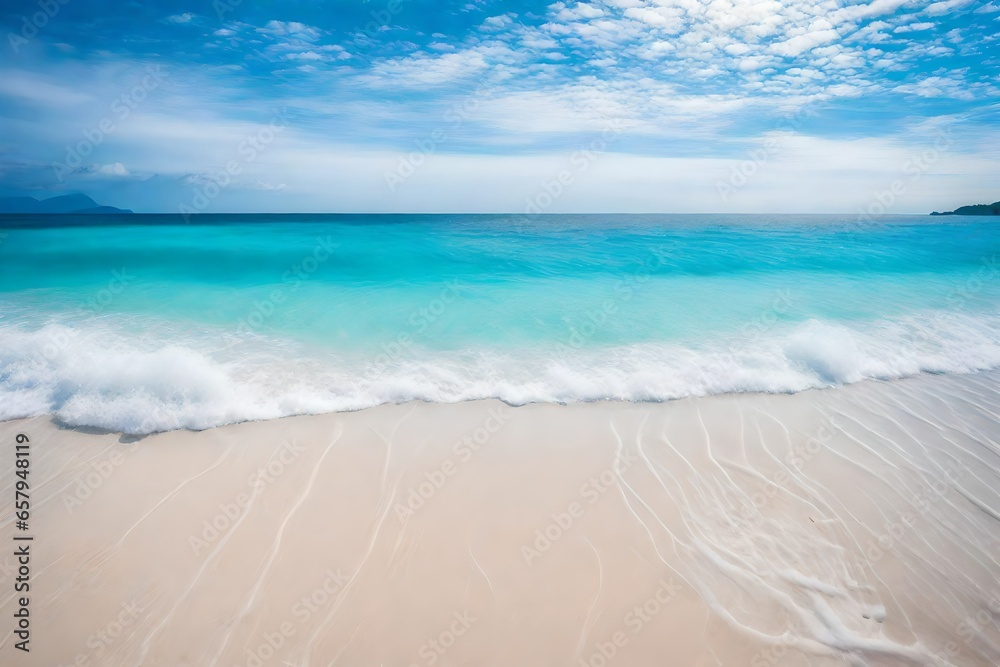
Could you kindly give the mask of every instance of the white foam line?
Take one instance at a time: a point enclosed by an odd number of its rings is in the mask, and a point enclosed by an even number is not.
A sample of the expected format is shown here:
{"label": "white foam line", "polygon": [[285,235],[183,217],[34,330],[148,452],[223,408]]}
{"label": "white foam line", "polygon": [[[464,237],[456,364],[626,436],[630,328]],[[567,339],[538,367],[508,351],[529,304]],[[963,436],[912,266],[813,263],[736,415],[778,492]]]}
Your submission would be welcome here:
{"label": "white foam line", "polygon": [[476,567],[482,575],[486,580],[490,590],[492,596],[495,600],[495,593],[491,582],[488,576],[476,558],[473,553],[467,536],[466,536],[468,552],[472,560]]}
{"label": "white foam line", "polygon": [[[660,552],[649,526],[638,516],[625,493],[626,488],[661,526],[675,544],[681,544],[690,550],[694,549],[675,536],[646,502],[621,476],[619,471],[620,490],[627,507],[649,536],[655,552],[662,561],[694,590],[698,592],[709,608],[728,625],[738,632],[770,646],[775,646],[784,643],[784,637],[768,635],[745,625],[736,620],[725,606],[721,604],[709,588],[703,585],[696,579],[692,580],[679,573],[674,567],[669,565]],[[831,648],[808,638],[802,643],[801,648],[815,654],[824,655],[832,655]],[[639,452],[650,471],[659,481],[666,491],[666,485],[656,472],[643,450],[639,446]],[[619,453],[623,444],[612,424],[612,430],[619,443]]]}
{"label": "white foam line", "polygon": [[[351,636],[348,640],[333,657],[329,663],[329,667],[333,667],[339,660],[341,656],[349,647],[353,642],[363,623],[359,622]],[[284,664],[290,667],[300,667],[296,663],[285,661]]]}
{"label": "white foam line", "polygon": [[676,537],[635,490],[623,480],[620,479],[623,498],[630,511],[647,533],[657,555],[665,565],[673,571],[693,589],[699,594],[710,610],[735,630],[767,645],[774,646],[783,643],[783,637],[768,635],[739,623],[731,614],[725,606],[721,604],[709,588],[703,585],[696,579],[690,579],[681,574],[662,557],[650,528],[638,515],[634,510],[625,494],[626,488],[661,526],[675,544],[680,543],[688,549],[693,551],[692,547],[685,544]]}
{"label": "white foam line", "polygon": [[406,538],[406,533],[405,529],[408,520],[408,516],[402,523],[394,544],[389,560],[389,564],[387,571],[387,576],[395,576],[400,574],[400,569],[405,567],[404,573],[407,571],[412,563],[412,558],[418,546],[417,542],[411,541],[408,545],[406,551],[403,551],[403,545]]}
{"label": "white foam line", "polygon": [[[790,480],[798,488],[794,489],[787,486],[778,487],[784,492],[804,504],[813,505],[809,498],[819,498],[813,487],[805,482],[805,478],[799,471],[794,469],[776,456],[767,445],[768,438],[766,438],[761,427],[760,420],[761,415],[783,426],[776,418],[759,408],[755,408],[754,413],[757,418],[754,421],[754,426],[757,433],[760,448],[772,462],[776,465],[778,469],[786,472]],[[768,480],[769,486],[777,486],[773,481]],[[790,440],[790,434],[786,431],[786,439]]]}
{"label": "white foam line", "polygon": [[951,664],[926,651],[916,649],[922,644],[918,642],[914,647],[906,646],[887,640],[876,640],[863,638],[851,632],[842,624],[837,616],[821,596],[813,594],[812,600],[817,617],[823,625],[825,630],[833,636],[828,637],[831,647],[848,654],[861,653],[866,656],[892,658],[905,661],[918,667],[922,667],[929,663],[939,665],[949,665]]}
{"label": "white foam line", "polygon": [[[776,589],[763,580],[751,569],[736,568],[717,556],[714,550],[709,548],[707,544],[696,538],[693,544],[702,554],[706,558],[711,561],[723,572],[729,575],[737,584],[746,577],[765,592],[769,592],[769,597],[780,603],[789,612],[814,629],[812,634],[816,635],[815,625],[806,617],[802,615],[802,611],[788,595]],[[814,579],[806,579],[796,573],[792,574],[785,572],[783,578],[795,580],[797,584],[809,589],[821,590],[827,594],[834,594],[839,597],[844,597],[844,593],[841,589],[832,587]],[[895,646],[865,646],[865,649],[885,651],[895,654],[909,652]],[[730,558],[738,561],[740,558],[723,547],[717,545],[723,553],[727,553]],[[663,481],[646,458],[647,464],[663,486]],[[738,623],[727,613],[723,615],[743,629],[743,624]],[[790,434],[787,429],[779,423],[785,431],[790,443]],[[803,648],[810,648],[814,651],[819,647],[803,645]],[[823,653],[834,647],[827,646]],[[710,601],[715,600],[714,595],[710,595]],[[810,495],[817,496],[814,490]],[[763,443],[763,434],[761,438]]]}
{"label": "white foam line", "polygon": [[[378,540],[383,525],[392,510],[392,503],[398,492],[401,475],[397,477],[390,495],[387,483],[392,451],[392,440],[402,423],[413,414],[417,407],[415,403],[410,409],[394,426],[388,438],[380,434],[375,429],[371,429],[374,434],[382,440],[386,447],[386,455],[381,477],[380,485],[382,490],[379,503],[376,509],[377,520],[366,551],[360,563],[355,569],[348,582],[344,585],[334,601],[333,606],[327,615],[309,638],[303,650],[303,657],[300,667],[309,667],[314,644],[333,619],[343,602],[356,585],[362,572],[370,557]],[[385,510],[381,511],[384,504]],[[333,661],[331,666],[337,663]]]}
{"label": "white foam line", "polygon": [[[141,645],[137,664],[141,665],[143,660],[148,653],[153,640],[166,626],[179,608],[191,594],[205,572],[209,568],[244,521],[250,516],[260,494],[256,494],[251,497],[245,510],[206,558],[185,590],[161,621],[146,637]],[[275,448],[268,460],[268,464],[282,447],[283,443]]]}
{"label": "white foam line", "polygon": [[974,496],[965,489],[959,486],[956,486],[956,491],[964,497],[971,503],[994,520],[1000,522],[1000,512],[998,512],[988,505]]}
{"label": "white foam line", "polygon": [[[933,401],[934,406],[928,409],[933,412],[939,409],[946,410],[957,422],[976,433],[967,432],[968,436],[978,445],[986,447],[989,452],[1000,459],[1000,443],[974,425],[972,417],[977,417],[979,412],[975,412],[971,415],[960,415],[955,411],[953,403],[944,400],[938,395],[933,395],[926,392],[910,392],[901,387],[901,391],[922,405],[928,406],[927,401]],[[989,413],[994,421],[990,422],[1000,421],[1000,417]],[[956,401],[961,400],[957,395],[953,395]],[[984,407],[980,411],[988,412]],[[967,403],[969,401],[961,401]]]}
{"label": "white foam line", "polygon": [[[58,496],[66,489],[78,480],[79,475],[74,475],[73,478],[66,482],[64,485],[54,492],[32,504],[33,509],[37,510],[46,505],[52,500]],[[74,455],[69,462],[45,480],[38,483],[35,489],[38,490],[48,485],[61,476],[66,469],[72,465],[72,460],[78,457]],[[92,462],[100,457],[108,451],[120,445],[114,443],[109,446],[101,450],[96,454],[86,459],[83,464],[75,467],[74,469],[86,468]],[[8,517],[0,521],[0,530],[13,524],[15,518],[13,514]],[[16,483],[16,479],[13,483],[6,488],[13,489]]]}
{"label": "white foam line", "polygon": [[696,403],[694,403],[695,412],[704,437],[706,452],[709,459],[720,471],[729,483],[730,488],[738,491],[745,500],[752,503],[749,496],[730,476],[713,454],[711,443],[711,437],[703,417],[700,406]]}
{"label": "white foam line", "polygon": [[[917,466],[912,466],[923,484],[931,489],[935,480],[945,480],[954,481],[942,465],[937,462],[928,449],[912,434],[888,414],[882,414],[914,441],[924,453],[934,470],[929,472]],[[958,529],[947,521],[937,521],[932,524],[932,529],[950,535],[953,546],[963,551],[967,555],[982,564],[980,558],[966,547],[966,540],[961,539]],[[911,509],[921,514],[926,514],[928,509],[917,507],[913,501],[897,489],[897,485],[890,485]],[[902,449],[892,440],[870,429],[872,433],[898,450],[903,457],[909,454],[912,460],[911,450]],[[947,561],[940,552],[924,534],[918,532],[917,536],[931,552]],[[961,449],[959,445],[947,437],[947,431],[950,427],[940,426],[935,431],[948,442]],[[938,451],[939,455],[947,456],[962,467],[967,475],[971,470],[947,451]],[[942,496],[937,499],[955,510],[959,517],[966,517],[965,513],[957,511],[957,506],[946,497]],[[959,494],[965,494],[964,489],[957,482],[952,485]],[[969,579],[968,573],[962,571],[960,575]],[[866,427],[859,420],[853,420],[861,426]],[[919,557],[914,550],[909,549],[913,555]]]}
{"label": "white foam line", "polygon": [[[686,583],[691,584],[688,580],[667,561],[661,553],[651,530],[634,509],[625,492],[625,488],[635,496],[636,500],[644,506],[649,512],[655,516],[651,509],[623,478],[620,467],[620,457],[623,447],[623,442],[612,422],[610,426],[613,434],[618,442],[618,453],[612,466],[617,478],[619,491],[628,510],[647,533],[654,551],[662,563]],[[679,555],[676,539],[671,532],[664,526],[674,548],[675,554]]]}
{"label": "white foam line", "polygon": [[[967,548],[967,541],[963,539],[960,530],[948,520],[940,519],[931,523],[931,529],[941,533],[943,540],[949,540],[953,547],[957,548],[976,561],[982,563],[978,555]],[[914,440],[921,451],[925,453],[926,457],[942,475],[935,475],[915,466],[913,468],[921,482],[928,487],[932,486],[931,477],[948,478],[943,469],[932,457],[930,451],[901,425],[886,414],[883,414]],[[946,558],[929,537],[920,531],[912,531],[916,537],[930,552],[938,557],[938,562],[946,562],[951,558]],[[895,548],[904,550],[915,559],[923,562],[930,567],[932,573],[941,576],[946,576],[942,572],[907,543],[895,544]],[[933,511],[933,507],[929,509],[916,506],[910,499],[897,490],[904,502],[920,516],[924,516]],[[935,429],[947,442],[954,443],[946,434],[950,427],[942,424]],[[941,496],[937,501],[957,511],[957,506],[948,499]],[[948,595],[955,597],[954,582],[945,588]],[[900,455],[912,459],[913,450],[900,450]],[[928,576],[918,574],[908,561],[903,565],[917,576]],[[966,571],[956,573],[972,584],[971,578]],[[940,455],[951,456],[947,451],[934,450]],[[892,440],[884,439],[891,444],[896,445]],[[963,512],[958,516],[964,516]]]}
{"label": "white foam line", "polygon": [[[948,432],[956,430],[953,424],[935,423],[913,411],[911,407],[896,399],[886,396],[883,400],[891,402],[896,408],[905,412],[915,419],[928,425],[937,433],[957,450],[965,453],[974,459],[985,468],[992,469],[991,465],[977,454],[956,439],[949,437]],[[949,456],[954,463],[962,463],[958,458],[946,451],[941,451],[943,455]],[[981,482],[986,483],[970,468],[967,472]],[[964,436],[975,441],[970,434],[959,431]],[[917,440],[911,433],[912,439]]]}
{"label": "white foam line", "polygon": [[[850,511],[839,499],[839,495],[824,485],[814,481],[812,493],[813,497],[822,502],[828,508],[829,512],[839,520],[844,536],[853,543],[858,553],[865,553],[858,539],[838,512],[832,506],[821,499],[825,495],[838,505],[843,512],[851,518],[855,525],[859,526],[873,537],[879,537],[876,533]],[[870,469],[840,452],[838,448],[827,447],[826,452],[871,475],[876,481],[867,488],[876,488],[881,479],[873,474]],[[888,591],[890,598],[902,609],[891,589],[873,568],[863,568],[861,574],[867,578],[867,570],[881,584],[884,590]],[[882,518],[884,526],[890,521],[881,508],[881,504],[873,500],[870,495],[866,494]],[[837,430],[851,440],[859,442],[840,426]],[[824,420],[832,423],[828,415],[823,413]],[[840,411],[837,418],[844,416],[845,411]],[[761,413],[773,420],[771,415]],[[821,489],[825,494],[820,493],[815,489]]]}
{"label": "white foam line", "polygon": [[256,584],[247,597],[236,618],[228,621],[226,633],[223,637],[218,650],[210,663],[210,667],[214,667],[227,646],[233,633],[238,625],[251,611],[279,552],[285,529],[294,515],[310,494],[323,463],[331,449],[340,439],[344,431],[342,422],[338,422],[336,426],[336,432],[314,465],[309,478],[302,492],[294,504],[284,516],[273,541],[266,561],[258,574]]}
{"label": "white foam line", "polygon": [[231,443],[221,456],[210,466],[199,473],[183,481],[167,494],[130,527],[119,539],[112,548],[116,551],[132,531],[155,511],[159,507],[174,497],[185,487],[190,483],[198,479],[220,465],[229,456],[235,446]]}
{"label": "white foam line", "polygon": [[[924,458],[931,468],[931,472],[938,477],[946,477],[947,473],[943,465],[941,465],[923,441],[891,416],[884,403],[876,398],[870,402],[879,404],[883,409],[879,416],[893,423],[911,442],[912,447],[906,448],[887,436],[876,432],[865,424],[858,422],[860,426],[874,433],[890,446],[902,459],[907,462],[925,479],[928,475],[928,471],[916,465],[914,458],[914,451],[918,450],[923,453]],[[947,431],[953,428],[950,426],[940,429],[939,433],[945,440],[954,445],[957,450],[964,451],[962,447],[947,437]],[[961,463],[955,456],[945,449],[938,448],[934,451],[940,456],[949,457],[954,463]]]}

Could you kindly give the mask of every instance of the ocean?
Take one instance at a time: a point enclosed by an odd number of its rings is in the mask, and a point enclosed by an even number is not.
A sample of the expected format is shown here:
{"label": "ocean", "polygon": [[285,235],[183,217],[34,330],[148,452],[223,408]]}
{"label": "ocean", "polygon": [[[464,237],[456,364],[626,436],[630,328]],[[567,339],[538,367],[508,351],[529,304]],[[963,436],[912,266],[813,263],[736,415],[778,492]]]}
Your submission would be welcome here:
{"label": "ocean", "polygon": [[996,261],[1000,246],[1000,225],[990,218],[913,216],[613,215],[249,215],[177,216],[89,216],[0,216],[0,420],[53,413],[63,424],[137,433],[345,410],[403,401],[452,402],[495,397],[512,404],[605,400],[656,401],[730,392],[795,392],[871,379],[890,380],[922,373],[966,373],[1000,366],[1000,283]]}

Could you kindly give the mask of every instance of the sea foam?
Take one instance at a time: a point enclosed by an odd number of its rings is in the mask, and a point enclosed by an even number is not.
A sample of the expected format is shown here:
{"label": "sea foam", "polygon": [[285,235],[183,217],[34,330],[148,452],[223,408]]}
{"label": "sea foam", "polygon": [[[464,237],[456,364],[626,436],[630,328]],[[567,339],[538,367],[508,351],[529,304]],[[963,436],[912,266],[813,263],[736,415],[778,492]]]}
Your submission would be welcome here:
{"label": "sea foam", "polygon": [[398,356],[346,354],[264,335],[240,338],[207,328],[163,324],[145,329],[142,334],[124,334],[136,323],[108,317],[35,326],[11,323],[0,325],[0,420],[50,414],[64,423],[138,434],[182,428],[201,429],[234,422],[355,409],[414,400],[449,402],[494,398],[513,404],[604,400],[663,401],[685,397],[736,392],[794,392],[872,379],[894,379],[921,373],[965,373],[1000,366],[1000,317],[932,311],[893,320],[866,322],[809,321],[781,326],[753,336],[719,337],[687,344],[676,342],[585,346],[578,349],[563,345],[521,349],[501,346],[432,350],[413,346]]}

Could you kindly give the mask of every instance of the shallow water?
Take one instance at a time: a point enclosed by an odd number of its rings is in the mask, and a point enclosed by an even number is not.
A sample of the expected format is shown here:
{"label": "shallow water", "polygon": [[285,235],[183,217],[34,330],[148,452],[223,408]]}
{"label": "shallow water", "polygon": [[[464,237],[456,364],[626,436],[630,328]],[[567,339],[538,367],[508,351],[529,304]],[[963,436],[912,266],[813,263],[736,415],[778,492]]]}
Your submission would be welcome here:
{"label": "shallow water", "polygon": [[544,216],[447,216],[211,216],[187,224],[178,216],[2,218],[0,259],[0,419],[54,413],[70,424],[139,432],[347,409],[414,399],[441,402],[494,397],[513,403],[604,399],[651,400],[743,391],[782,392],[926,372],[964,372],[1000,366],[1000,291],[995,256],[1000,246],[1000,226],[987,218],[891,216],[872,221],[849,216]]}

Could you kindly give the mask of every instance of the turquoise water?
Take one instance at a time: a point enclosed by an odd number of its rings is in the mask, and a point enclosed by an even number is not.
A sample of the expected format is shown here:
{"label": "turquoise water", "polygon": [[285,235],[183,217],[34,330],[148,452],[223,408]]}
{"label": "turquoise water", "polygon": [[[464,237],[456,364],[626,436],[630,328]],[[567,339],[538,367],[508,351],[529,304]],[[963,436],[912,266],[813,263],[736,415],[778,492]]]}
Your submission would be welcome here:
{"label": "turquoise water", "polygon": [[453,401],[495,396],[513,403],[604,399],[657,400],[731,391],[788,391],[925,372],[964,372],[1000,365],[998,326],[1000,225],[988,218],[890,216],[873,223],[842,216],[548,216],[531,221],[514,216],[213,216],[189,225],[172,216],[0,218],[0,398],[0,419],[53,412],[66,422],[131,431],[207,427],[225,422],[345,409],[413,399]]}

